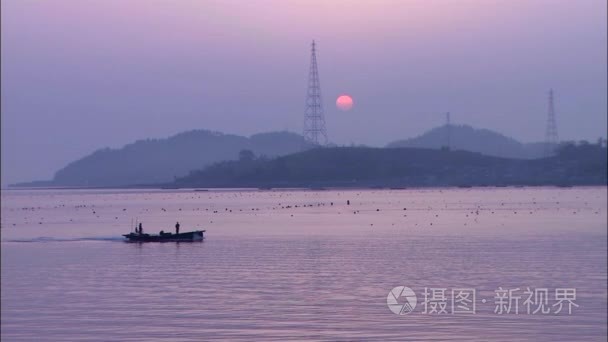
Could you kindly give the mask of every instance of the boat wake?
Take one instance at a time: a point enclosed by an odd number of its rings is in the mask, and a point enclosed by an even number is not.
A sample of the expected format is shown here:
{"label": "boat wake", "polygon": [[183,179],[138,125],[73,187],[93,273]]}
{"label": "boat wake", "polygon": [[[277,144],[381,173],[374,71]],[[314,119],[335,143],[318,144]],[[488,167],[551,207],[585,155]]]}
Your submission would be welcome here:
{"label": "boat wake", "polygon": [[44,237],[40,237],[25,239],[13,239],[3,240],[3,242],[9,242],[32,243],[37,243],[60,242],[72,242],[95,241],[125,241],[124,237],[116,236],[108,236],[104,237],[86,237],[66,238]]}

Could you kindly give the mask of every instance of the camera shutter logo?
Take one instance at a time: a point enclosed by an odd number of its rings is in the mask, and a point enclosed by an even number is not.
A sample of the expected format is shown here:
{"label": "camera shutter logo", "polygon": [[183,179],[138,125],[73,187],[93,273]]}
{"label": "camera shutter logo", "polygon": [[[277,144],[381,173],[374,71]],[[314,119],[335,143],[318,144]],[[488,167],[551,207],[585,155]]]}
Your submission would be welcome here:
{"label": "camera shutter logo", "polygon": [[408,314],[414,310],[417,304],[417,299],[416,295],[412,289],[408,287],[403,286],[399,286],[392,289],[387,296],[387,305],[391,311],[395,314],[400,315]]}

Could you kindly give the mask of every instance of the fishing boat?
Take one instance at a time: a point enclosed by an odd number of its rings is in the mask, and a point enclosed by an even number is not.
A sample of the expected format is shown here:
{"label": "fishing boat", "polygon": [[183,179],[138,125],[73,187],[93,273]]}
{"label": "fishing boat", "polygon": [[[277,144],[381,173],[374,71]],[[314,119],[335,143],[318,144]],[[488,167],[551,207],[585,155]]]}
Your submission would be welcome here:
{"label": "fishing boat", "polygon": [[141,234],[132,232],[128,234],[122,234],[127,240],[129,242],[187,242],[202,241],[204,238],[204,234],[205,230],[196,230],[198,231],[187,232],[176,234],[169,232],[162,232],[158,234],[151,234],[143,233]]}

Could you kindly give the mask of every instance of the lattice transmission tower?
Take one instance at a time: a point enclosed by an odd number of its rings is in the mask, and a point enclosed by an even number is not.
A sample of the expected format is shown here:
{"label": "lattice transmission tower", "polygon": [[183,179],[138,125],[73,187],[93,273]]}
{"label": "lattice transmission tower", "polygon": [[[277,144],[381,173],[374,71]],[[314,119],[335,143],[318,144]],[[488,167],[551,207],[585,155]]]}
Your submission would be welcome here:
{"label": "lattice transmission tower", "polygon": [[548,102],[548,114],[546,130],[545,143],[545,155],[549,156],[550,155],[554,154],[559,141],[557,129],[556,118],[554,104],[554,96],[553,89],[550,89],[549,93]]}
{"label": "lattice transmission tower", "polygon": [[317,62],[315,41],[313,39],[311,51],[310,66],[308,80],[308,84],[304,122],[303,136],[307,141],[317,145],[326,145],[328,141],[322,102],[321,92]]}

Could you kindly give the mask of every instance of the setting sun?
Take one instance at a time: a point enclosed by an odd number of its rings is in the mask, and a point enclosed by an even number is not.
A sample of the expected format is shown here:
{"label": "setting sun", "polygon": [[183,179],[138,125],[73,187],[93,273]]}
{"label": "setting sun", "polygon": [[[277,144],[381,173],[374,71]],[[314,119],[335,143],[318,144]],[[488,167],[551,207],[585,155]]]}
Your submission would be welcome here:
{"label": "setting sun", "polygon": [[337,108],[341,110],[346,111],[350,110],[353,106],[353,98],[348,95],[342,95],[337,98],[336,103]]}

